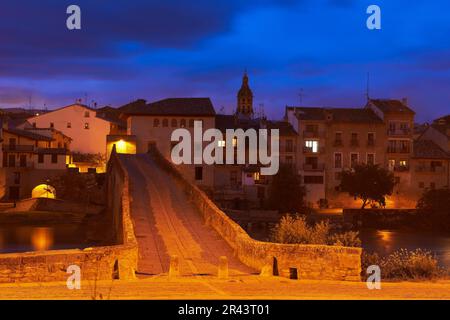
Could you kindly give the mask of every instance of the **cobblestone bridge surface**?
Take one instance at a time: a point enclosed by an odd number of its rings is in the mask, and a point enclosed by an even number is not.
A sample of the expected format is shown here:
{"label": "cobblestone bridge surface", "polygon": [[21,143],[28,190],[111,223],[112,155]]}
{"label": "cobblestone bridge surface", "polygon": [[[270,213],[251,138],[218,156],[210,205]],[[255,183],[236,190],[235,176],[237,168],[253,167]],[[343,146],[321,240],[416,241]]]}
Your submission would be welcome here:
{"label": "cobblestone bridge surface", "polygon": [[151,275],[167,273],[169,269],[170,257],[174,255],[178,256],[180,260],[180,275],[216,275],[218,271],[219,256],[227,256],[229,263],[229,275],[243,275],[256,272],[236,259],[231,248],[216,231],[205,225],[202,218],[174,178],[157,166],[149,155],[140,155],[120,155],[121,159],[125,166],[130,178],[131,208],[131,213],[139,246],[139,255],[138,274],[143,275]]}

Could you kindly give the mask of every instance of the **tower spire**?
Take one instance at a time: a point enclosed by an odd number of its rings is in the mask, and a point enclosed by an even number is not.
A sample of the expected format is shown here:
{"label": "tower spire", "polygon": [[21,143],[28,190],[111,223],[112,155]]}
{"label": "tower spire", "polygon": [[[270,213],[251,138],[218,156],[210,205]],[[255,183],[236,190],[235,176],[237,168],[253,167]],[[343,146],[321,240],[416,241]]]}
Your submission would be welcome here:
{"label": "tower spire", "polygon": [[237,96],[237,108],[236,115],[240,118],[246,119],[250,119],[253,115],[254,111],[253,110],[253,94],[250,88],[249,83],[249,78],[247,73],[247,69],[245,69],[244,74],[242,80],[242,84]]}

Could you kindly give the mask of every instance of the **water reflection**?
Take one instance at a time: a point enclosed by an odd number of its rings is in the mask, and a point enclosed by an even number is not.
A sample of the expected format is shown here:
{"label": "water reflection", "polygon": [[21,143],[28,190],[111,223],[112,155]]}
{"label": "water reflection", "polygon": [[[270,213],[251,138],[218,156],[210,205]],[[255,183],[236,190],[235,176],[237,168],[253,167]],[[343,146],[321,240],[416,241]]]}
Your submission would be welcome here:
{"label": "water reflection", "polygon": [[52,228],[45,227],[41,227],[39,228],[33,228],[31,234],[31,242],[35,251],[42,251],[49,250],[52,246],[54,237]]}
{"label": "water reflection", "polygon": [[92,242],[86,241],[86,228],[79,225],[72,225],[65,224],[54,226],[25,226],[12,224],[7,226],[3,225],[0,229],[0,253],[24,252],[33,251],[43,251],[48,250],[82,248],[92,246]]}
{"label": "water reflection", "polygon": [[441,235],[433,233],[427,233],[410,231],[394,230],[384,230],[364,229],[360,231],[360,236],[363,248],[369,252],[376,252],[381,255],[387,255],[402,248],[410,250],[414,250],[419,248],[431,251],[436,257],[442,266],[450,267],[450,235]]}

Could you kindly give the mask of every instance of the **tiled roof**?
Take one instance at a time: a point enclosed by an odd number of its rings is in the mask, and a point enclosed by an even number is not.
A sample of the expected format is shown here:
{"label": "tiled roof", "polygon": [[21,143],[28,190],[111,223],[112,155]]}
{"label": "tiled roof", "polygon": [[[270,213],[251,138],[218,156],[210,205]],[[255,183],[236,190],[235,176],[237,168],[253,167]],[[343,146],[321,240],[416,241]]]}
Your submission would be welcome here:
{"label": "tiled roof", "polygon": [[215,111],[211,101],[209,98],[169,98],[148,104],[145,106],[138,105],[130,108],[124,112],[124,114],[131,115],[159,115],[202,116],[215,116]]}
{"label": "tiled roof", "polygon": [[389,99],[371,99],[370,102],[383,112],[386,113],[395,112],[395,113],[400,112],[414,114],[416,113],[406,105],[406,104],[399,100]]}
{"label": "tiled roof", "polygon": [[26,131],[28,130],[23,130],[15,128],[11,128],[7,129],[3,129],[4,131],[9,132],[16,135],[25,137],[33,140],[44,141],[52,141],[53,139],[51,137],[43,135],[38,134],[34,132]]}
{"label": "tiled roof", "polygon": [[289,108],[293,108],[296,112],[297,118],[301,120],[322,121],[327,120],[335,122],[351,122],[374,123],[382,123],[382,121],[371,109],[365,108],[334,108],[312,107],[286,107]]}
{"label": "tiled roof", "polygon": [[431,140],[416,140],[418,141],[414,141],[414,158],[435,159],[450,159],[450,154],[445,151],[441,148],[435,143]]}
{"label": "tiled roof", "polygon": [[235,129],[240,128],[245,130],[251,128],[257,130],[262,128],[262,122],[265,121],[267,129],[279,129],[280,136],[294,136],[298,134],[294,129],[290,123],[283,121],[275,121],[258,119],[254,119],[242,121],[236,120],[236,117],[233,115],[216,115],[216,128],[223,132],[227,129]]}

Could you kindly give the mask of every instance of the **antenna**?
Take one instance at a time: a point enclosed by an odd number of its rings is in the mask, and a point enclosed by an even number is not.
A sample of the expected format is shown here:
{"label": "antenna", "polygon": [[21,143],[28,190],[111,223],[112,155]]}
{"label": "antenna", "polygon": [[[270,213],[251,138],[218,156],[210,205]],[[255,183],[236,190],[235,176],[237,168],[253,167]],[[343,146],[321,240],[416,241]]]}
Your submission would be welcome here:
{"label": "antenna", "polygon": [[303,103],[304,93],[304,89],[302,88],[300,88],[299,97],[300,101],[300,105],[301,107]]}
{"label": "antenna", "polygon": [[370,100],[370,72],[367,72],[367,77],[366,92],[366,96],[367,100]]}

